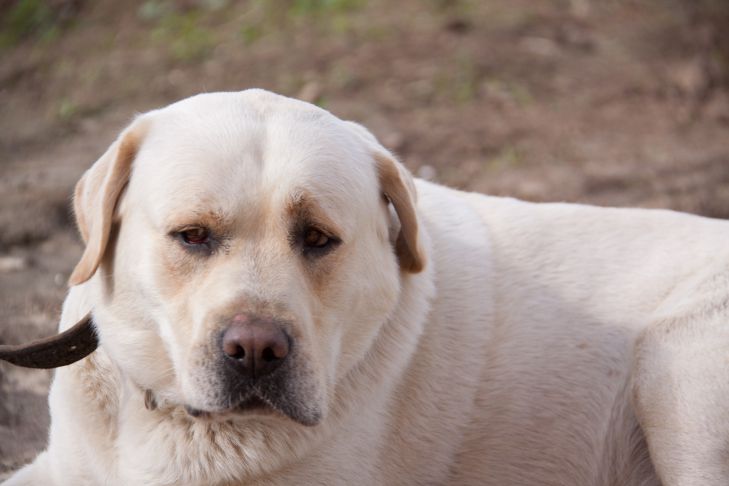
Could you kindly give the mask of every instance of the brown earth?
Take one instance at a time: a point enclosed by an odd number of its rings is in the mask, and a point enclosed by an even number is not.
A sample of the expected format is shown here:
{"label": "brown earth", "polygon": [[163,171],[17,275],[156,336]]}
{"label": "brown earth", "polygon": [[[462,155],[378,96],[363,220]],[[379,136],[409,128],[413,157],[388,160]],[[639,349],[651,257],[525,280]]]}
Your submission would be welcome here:
{"label": "brown earth", "polygon": [[[73,184],[134,114],[201,91],[234,90],[257,86],[314,101],[341,117],[364,123],[418,175],[462,188],[541,201],[570,201],[619,206],[664,207],[716,217],[729,217],[729,15],[729,7],[721,0],[645,0],[600,2],[588,0],[511,1],[386,0],[166,1],[0,0],[0,305],[5,316],[0,327],[0,343],[18,343],[53,332],[68,276],[81,250],[68,205]],[[45,445],[48,422],[46,395],[52,372],[22,370],[0,363],[0,476],[28,461]]]}

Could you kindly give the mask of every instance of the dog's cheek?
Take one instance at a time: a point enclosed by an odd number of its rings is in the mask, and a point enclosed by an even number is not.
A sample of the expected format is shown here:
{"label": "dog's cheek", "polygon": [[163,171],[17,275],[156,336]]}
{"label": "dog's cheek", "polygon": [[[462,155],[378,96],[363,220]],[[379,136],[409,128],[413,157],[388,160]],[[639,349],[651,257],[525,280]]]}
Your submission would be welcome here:
{"label": "dog's cheek", "polygon": [[322,329],[317,329],[321,334],[318,339],[326,359],[326,369],[332,380],[336,381],[364,357],[377,336],[379,330],[389,317],[395,306],[399,293],[399,266],[394,256],[387,246],[363,240],[352,246],[350,252],[336,271],[330,275],[329,284],[319,296],[320,303],[316,320],[324,324]]}
{"label": "dog's cheek", "polygon": [[168,323],[169,332],[175,336],[176,343],[186,354],[190,354],[195,343],[207,345],[210,332],[205,327],[215,323],[205,321],[210,297],[205,294],[211,286],[208,280],[215,271],[214,262],[186,252],[173,242],[160,242],[153,258],[158,264],[150,266],[154,270],[153,284],[158,293],[159,305],[164,315],[164,321]]}
{"label": "dog's cheek", "polygon": [[180,382],[185,403],[198,408],[212,410],[225,408],[228,404],[228,389],[222,379],[223,371],[220,366],[220,362],[216,358],[217,354],[209,346],[197,345],[192,348],[185,367],[180,377]]}
{"label": "dog's cheek", "polygon": [[206,262],[204,256],[192,254],[184,249],[176,242],[169,238],[166,238],[155,242],[154,261],[160,262],[154,267],[155,277],[155,282],[160,293],[165,299],[172,299],[189,293],[191,287],[195,287],[207,274]]}
{"label": "dog's cheek", "polygon": [[[144,324],[144,338],[131,350],[125,347],[124,354],[132,353],[139,356],[138,362],[142,364],[135,374],[139,377],[164,377],[164,390],[154,386],[154,392],[174,400],[179,399],[180,387],[189,370],[188,358],[191,349],[192,323],[193,314],[191,306],[194,302],[190,295],[192,288],[190,279],[196,269],[190,258],[173,248],[164,236],[159,236],[153,229],[146,226],[144,218],[135,218],[133,214],[123,222],[120,234],[114,273],[117,292],[125,297],[126,305],[116,305],[114,315],[125,315],[126,328]],[[138,317],[134,312],[142,312]],[[155,383],[161,380],[154,378]]]}

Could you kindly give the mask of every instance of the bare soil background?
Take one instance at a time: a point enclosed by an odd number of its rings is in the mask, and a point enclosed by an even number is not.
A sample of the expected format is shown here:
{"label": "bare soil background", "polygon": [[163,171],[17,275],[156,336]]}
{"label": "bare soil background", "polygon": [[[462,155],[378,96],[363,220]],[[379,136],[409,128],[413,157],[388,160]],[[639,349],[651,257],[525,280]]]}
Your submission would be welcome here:
{"label": "bare soil background", "polygon": [[[315,102],[339,116],[364,123],[419,176],[464,189],[541,201],[569,201],[605,205],[671,208],[714,217],[729,217],[729,4],[723,0],[481,0],[285,0],[264,1],[190,0],[168,1],[0,0],[0,310],[0,343],[19,343],[53,332],[66,288],[65,282],[82,249],[69,210],[73,184],[135,114],[199,92],[262,87]],[[45,399],[52,372],[24,370],[0,363],[0,476],[32,459],[45,444],[49,418]]]}

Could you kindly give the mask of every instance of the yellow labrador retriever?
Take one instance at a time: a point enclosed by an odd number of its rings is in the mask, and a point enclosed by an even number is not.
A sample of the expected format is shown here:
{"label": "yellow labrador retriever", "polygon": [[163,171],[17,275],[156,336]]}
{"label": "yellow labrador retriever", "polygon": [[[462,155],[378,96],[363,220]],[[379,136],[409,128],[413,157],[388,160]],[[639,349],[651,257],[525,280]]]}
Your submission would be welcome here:
{"label": "yellow labrador retriever", "polygon": [[73,272],[60,329],[93,329],[82,317],[90,311],[100,347],[86,358],[57,371],[50,396],[52,422],[48,450],[8,480],[7,485],[658,485],[729,485],[729,223],[667,211],[608,209],[566,204],[535,204],[457,191],[413,178],[366,129],[311,105],[259,90],[242,92],[202,94],[138,117],[78,182],[74,210],[87,249]]}

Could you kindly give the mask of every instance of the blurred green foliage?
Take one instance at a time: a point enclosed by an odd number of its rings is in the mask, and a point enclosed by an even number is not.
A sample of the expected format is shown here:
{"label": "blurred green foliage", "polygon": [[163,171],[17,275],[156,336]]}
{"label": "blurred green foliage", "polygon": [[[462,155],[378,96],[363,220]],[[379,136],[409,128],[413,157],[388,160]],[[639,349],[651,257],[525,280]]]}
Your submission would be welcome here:
{"label": "blurred green foliage", "polygon": [[293,0],[288,3],[290,3],[289,12],[294,15],[316,15],[338,13],[351,11],[363,7],[365,0]]}
{"label": "blurred green foliage", "polygon": [[199,60],[209,54],[215,44],[213,35],[210,29],[203,24],[201,12],[194,10],[182,13],[173,12],[163,16],[152,32],[153,39],[165,45],[176,60],[187,62]]}
{"label": "blurred green foliage", "polygon": [[58,25],[53,11],[46,0],[19,0],[8,8],[0,22],[0,48],[12,47],[26,37],[34,36],[43,40],[51,40],[58,35]]}

